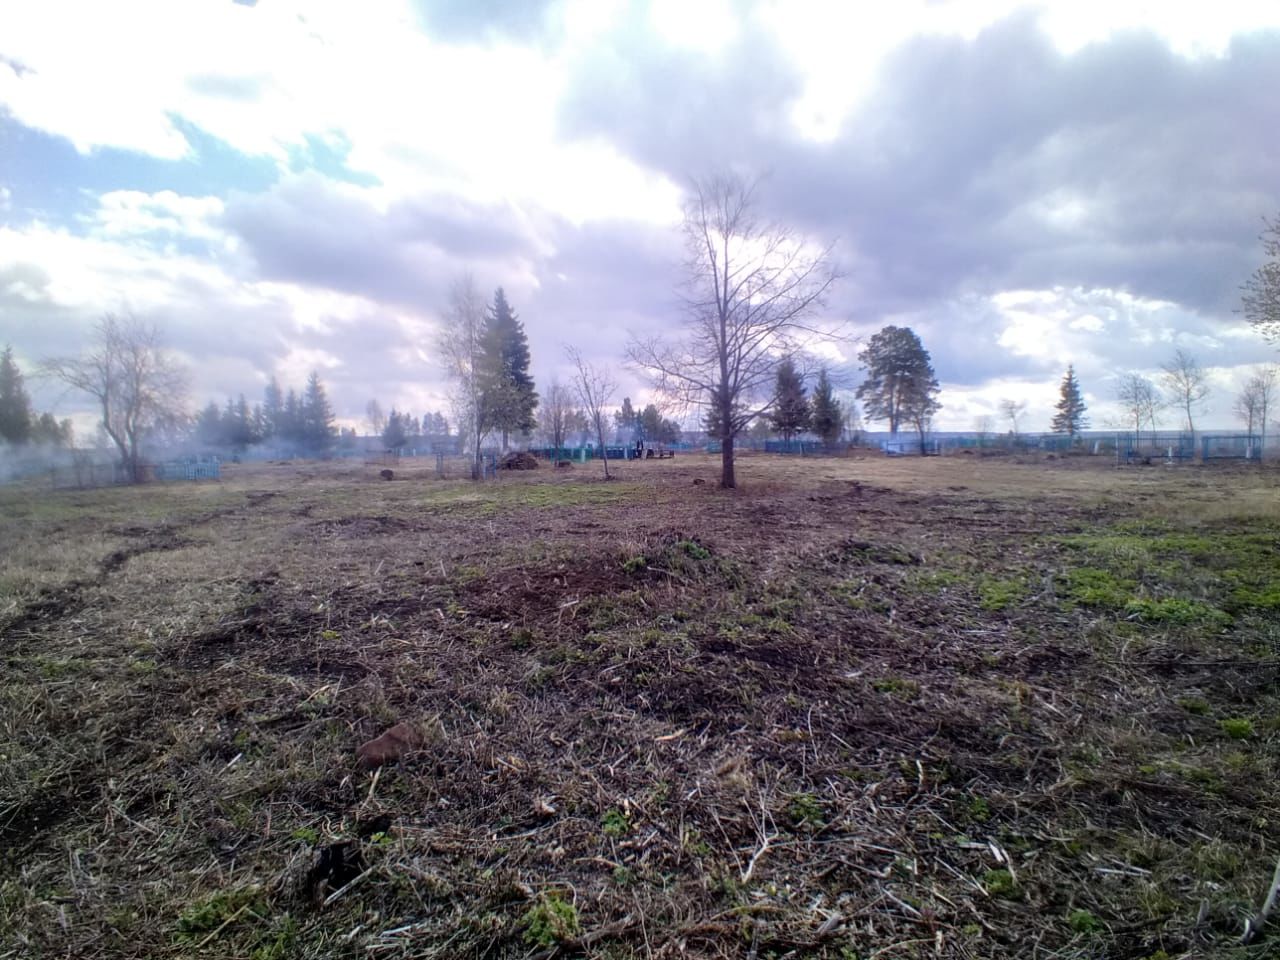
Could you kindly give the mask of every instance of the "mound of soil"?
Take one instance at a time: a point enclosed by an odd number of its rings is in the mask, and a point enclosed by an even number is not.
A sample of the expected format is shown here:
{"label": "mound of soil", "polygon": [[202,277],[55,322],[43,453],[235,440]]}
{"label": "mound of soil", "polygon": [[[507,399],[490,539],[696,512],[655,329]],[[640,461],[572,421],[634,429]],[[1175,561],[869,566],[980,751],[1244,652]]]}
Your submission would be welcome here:
{"label": "mound of soil", "polygon": [[499,465],[502,470],[526,470],[537,469],[538,461],[533,455],[527,452],[511,452],[501,460]]}

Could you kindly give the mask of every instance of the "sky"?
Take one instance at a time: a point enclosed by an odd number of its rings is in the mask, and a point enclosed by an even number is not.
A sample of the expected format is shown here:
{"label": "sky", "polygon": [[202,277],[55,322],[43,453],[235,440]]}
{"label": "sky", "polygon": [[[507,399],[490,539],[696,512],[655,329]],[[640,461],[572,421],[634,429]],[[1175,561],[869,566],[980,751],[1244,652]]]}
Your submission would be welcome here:
{"label": "sky", "polygon": [[[680,330],[681,205],[692,179],[727,169],[761,179],[760,210],[818,243],[832,243],[843,275],[823,317],[864,338],[889,323],[917,330],[943,383],[938,428],[966,430],[1006,398],[1027,402],[1022,429],[1047,430],[1063,370],[1074,363],[1096,428],[1115,422],[1115,379],[1130,370],[1154,376],[1179,347],[1197,356],[1214,386],[1202,423],[1232,427],[1231,400],[1255,365],[1280,358],[1239,316],[1239,287],[1263,260],[1258,235],[1280,198],[1280,2],[919,0],[877,5],[813,0],[258,0],[121,0],[111,3],[20,0],[0,5],[0,335],[29,372],[44,357],[78,353],[101,314],[126,311],[154,324],[191,370],[191,407],[243,393],[256,400],[270,375],[297,387],[317,369],[343,422],[358,427],[368,400],[416,412],[448,409],[448,388],[434,345],[451,282],[468,271],[485,292],[501,285],[527,328],[537,382],[568,378],[565,344],[614,369],[623,393],[647,400],[646,384],[622,359],[629,335]],[[37,407],[87,417],[84,399],[33,378]],[[858,383],[857,342],[836,343],[829,358],[848,387]]]}

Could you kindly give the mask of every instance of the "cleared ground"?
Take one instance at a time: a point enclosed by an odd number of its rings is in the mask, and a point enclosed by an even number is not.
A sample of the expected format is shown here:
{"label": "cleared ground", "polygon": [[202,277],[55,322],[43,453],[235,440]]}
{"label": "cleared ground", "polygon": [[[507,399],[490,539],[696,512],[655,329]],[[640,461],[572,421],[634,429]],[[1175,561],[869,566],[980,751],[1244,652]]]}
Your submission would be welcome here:
{"label": "cleared ground", "polygon": [[[1279,938],[1239,947],[1242,925],[1266,891],[1280,846],[1280,475],[1255,469],[1113,466],[1088,460],[743,458],[740,492],[719,492],[710,458],[624,464],[609,484],[589,468],[510,475],[486,486],[334,465],[230,467],[222,483],[73,493],[0,489],[0,957],[461,957],[1275,957]],[[355,747],[401,720],[417,726],[423,748],[374,772],[356,767]]]}

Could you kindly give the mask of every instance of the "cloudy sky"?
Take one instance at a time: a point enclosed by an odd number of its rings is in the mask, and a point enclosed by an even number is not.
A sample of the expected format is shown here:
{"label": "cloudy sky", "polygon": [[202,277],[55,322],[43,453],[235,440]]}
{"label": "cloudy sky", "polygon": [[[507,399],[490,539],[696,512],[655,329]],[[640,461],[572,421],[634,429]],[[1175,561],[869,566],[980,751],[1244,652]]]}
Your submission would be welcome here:
{"label": "cloudy sky", "polygon": [[[891,322],[918,330],[944,385],[939,426],[965,430],[1007,396],[1029,401],[1024,428],[1045,429],[1064,366],[1074,361],[1098,427],[1108,420],[1118,372],[1157,369],[1179,346],[1196,354],[1214,377],[1209,423],[1231,424],[1230,400],[1250,365],[1278,358],[1236,315],[1240,285],[1260,262],[1260,221],[1280,208],[1280,3],[937,0],[870,5],[812,0],[390,0],[370,2],[186,0],[34,1],[0,4],[0,335],[28,368],[43,356],[77,352],[96,316],[122,310],[155,322],[193,368],[192,405],[242,392],[256,399],[269,375],[299,386],[312,368],[328,383],[340,417],[356,424],[369,398],[417,412],[445,407],[446,388],[431,344],[451,279],[468,270],[486,290],[502,284],[526,325],[540,382],[560,371],[565,342],[617,366],[628,393],[644,396],[638,379],[620,366],[628,333],[677,328],[680,201],[691,177],[726,168],[766,176],[760,199],[768,214],[836,247],[845,275],[828,312],[866,335]],[[37,383],[40,404],[73,414],[82,401]]]}

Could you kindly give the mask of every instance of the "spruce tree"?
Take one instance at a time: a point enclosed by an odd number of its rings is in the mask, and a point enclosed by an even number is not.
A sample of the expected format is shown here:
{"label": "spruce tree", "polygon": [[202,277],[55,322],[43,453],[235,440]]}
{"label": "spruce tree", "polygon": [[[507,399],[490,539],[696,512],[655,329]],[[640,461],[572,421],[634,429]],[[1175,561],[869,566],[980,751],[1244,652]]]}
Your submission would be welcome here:
{"label": "spruce tree", "polygon": [[621,407],[614,415],[616,427],[616,441],[620,443],[629,442],[637,438],[637,432],[642,429],[642,425],[629,397],[625,397]]}
{"label": "spruce tree", "polygon": [[30,432],[30,442],[36,444],[64,448],[69,448],[73,446],[73,428],[70,419],[64,419],[59,422],[49,412],[44,412],[37,417],[33,416]]}
{"label": "spruce tree", "polygon": [[796,435],[809,428],[811,411],[803,382],[791,359],[787,358],[782,361],[777,370],[774,395],[769,418],[774,431],[779,433],[787,443]]}
{"label": "spruce tree", "polygon": [[224,432],[222,414],[216,402],[212,401],[197,415],[195,423],[195,432],[197,440],[205,447],[214,448],[223,446],[226,442]]}
{"label": "spruce tree", "polygon": [[285,403],[281,388],[274,374],[265,388],[262,409],[263,418],[266,428],[263,434],[264,439],[270,437],[281,437],[286,433],[284,419]]}
{"label": "spruce tree", "polygon": [[392,408],[381,436],[386,449],[398,452],[407,442],[406,420],[410,418],[406,415],[402,415],[396,409]]}
{"label": "spruce tree", "polygon": [[14,445],[26,443],[31,437],[33,417],[29,397],[25,389],[23,376],[13,356],[12,348],[7,345],[0,355],[0,439]]}
{"label": "spruce tree", "polygon": [[822,368],[812,398],[812,429],[829,445],[839,439],[843,424],[843,412],[839,403],[834,397],[832,387],[826,369]]}
{"label": "spruce tree", "polygon": [[331,450],[336,434],[334,426],[334,415],[325,390],[317,372],[313,371],[308,379],[301,407],[302,423],[301,435],[304,443],[312,453],[323,456]]}
{"label": "spruce tree", "polygon": [[279,437],[290,449],[292,456],[304,442],[303,435],[303,409],[302,402],[294,388],[290,387],[279,412],[277,432]]}
{"label": "spruce tree", "polygon": [[522,324],[506,299],[503,289],[499,287],[495,292],[493,303],[486,309],[484,329],[482,333],[481,390],[482,421],[487,430],[501,431],[503,449],[507,449],[510,435],[516,433],[527,435],[536,424],[534,413],[539,400],[529,371],[530,355],[527,337]]}
{"label": "spruce tree", "polygon": [[1078,382],[1075,377],[1073,365],[1069,365],[1060,387],[1060,398],[1056,406],[1057,411],[1052,422],[1053,432],[1068,434],[1072,442],[1088,424],[1084,415],[1087,408],[1081,394]]}

